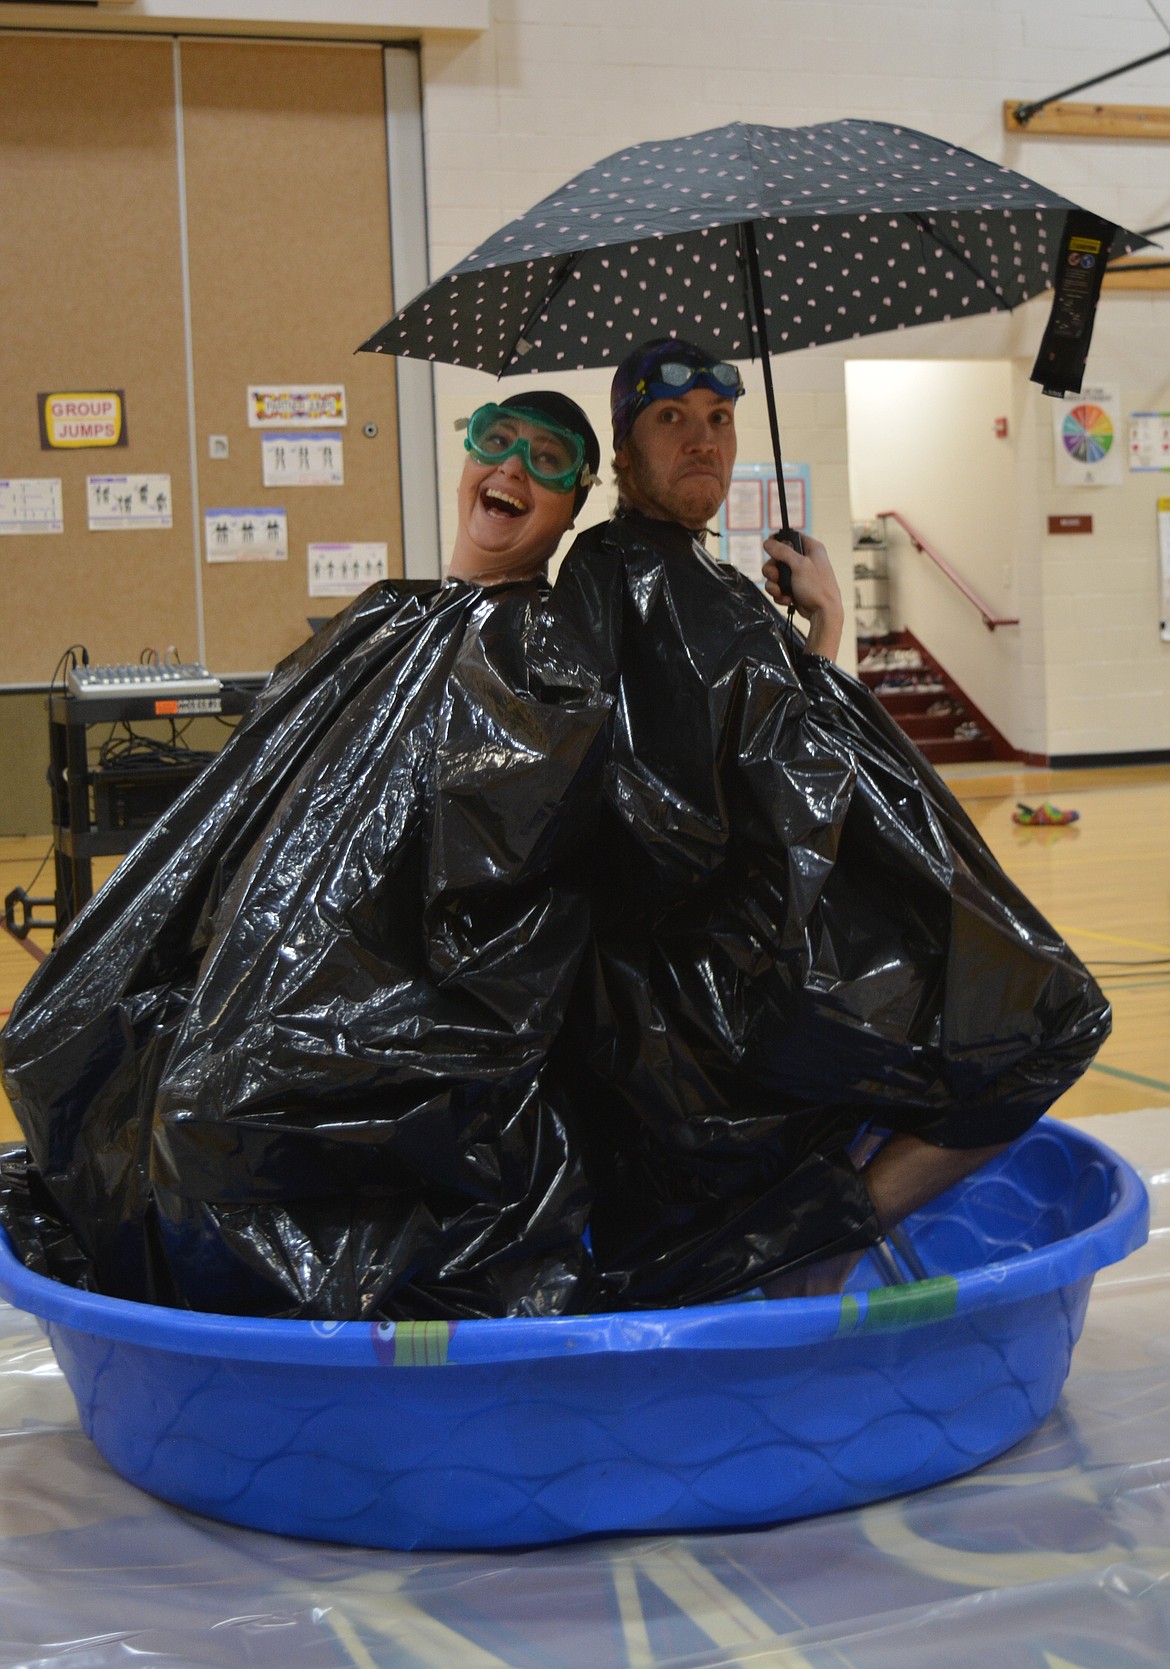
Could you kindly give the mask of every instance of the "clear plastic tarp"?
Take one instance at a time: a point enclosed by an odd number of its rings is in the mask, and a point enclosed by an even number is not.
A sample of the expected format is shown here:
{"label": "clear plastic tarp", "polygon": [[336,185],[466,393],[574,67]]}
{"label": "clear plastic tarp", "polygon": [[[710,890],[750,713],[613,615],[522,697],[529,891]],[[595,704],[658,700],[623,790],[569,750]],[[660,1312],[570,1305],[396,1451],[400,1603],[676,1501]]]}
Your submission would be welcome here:
{"label": "clear plastic tarp", "polygon": [[606,1540],[502,1554],[398,1554],[300,1542],[232,1528],[155,1502],[112,1473],[81,1433],[71,1396],[35,1321],[0,1304],[0,1669],[109,1669],[134,1663],[212,1669],[219,1665],[319,1669],[726,1669],[1058,1669],[1131,1669],[1170,1662],[1170,1344],[1170,1109],[1149,1109],[1083,1123],[1140,1169],[1152,1196],[1152,1235],[1146,1248],[1098,1275],[1065,1392],[1055,1412],[1032,1437],[998,1461],[959,1481],[864,1509],[762,1531]]}

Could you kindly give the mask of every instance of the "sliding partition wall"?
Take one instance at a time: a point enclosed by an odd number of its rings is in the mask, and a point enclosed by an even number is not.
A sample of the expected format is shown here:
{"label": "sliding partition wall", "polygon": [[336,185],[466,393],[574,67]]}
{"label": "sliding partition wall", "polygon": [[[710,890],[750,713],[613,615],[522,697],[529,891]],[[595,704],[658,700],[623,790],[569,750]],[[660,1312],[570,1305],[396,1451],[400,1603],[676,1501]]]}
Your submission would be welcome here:
{"label": "sliding partition wall", "polygon": [[[416,61],[410,52],[363,45],[6,34],[0,45],[0,289],[5,347],[0,423],[0,528],[0,584],[0,685],[45,685],[67,646],[84,643],[93,662],[131,661],[168,647],[221,673],[265,671],[306,637],[309,619],[343,607],[352,547],[391,575],[437,573],[429,374],[409,384],[411,552],[404,567],[396,362],[353,350],[394,308],[391,220],[395,221],[407,294],[425,280]],[[120,393],[124,402],[124,445],[46,448],[44,395]],[[344,414],[329,397],[308,430],[288,427],[289,451],[278,458],[273,445],[285,432],[253,426],[247,390],[344,392]],[[139,498],[120,519],[94,500],[95,480],[128,478],[164,509],[153,517]],[[243,521],[209,511],[251,513],[253,539],[271,538],[262,560],[239,543]],[[51,501],[58,480],[61,531],[31,531]]]}

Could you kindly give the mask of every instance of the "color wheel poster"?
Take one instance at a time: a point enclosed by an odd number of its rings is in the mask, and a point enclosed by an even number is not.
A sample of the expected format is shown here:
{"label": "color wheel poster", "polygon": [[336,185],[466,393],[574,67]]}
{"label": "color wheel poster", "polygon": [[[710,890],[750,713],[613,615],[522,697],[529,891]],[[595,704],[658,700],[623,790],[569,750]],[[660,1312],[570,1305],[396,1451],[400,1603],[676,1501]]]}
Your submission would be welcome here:
{"label": "color wheel poster", "polygon": [[1127,448],[1122,433],[1119,385],[1098,384],[1054,402],[1053,419],[1054,429],[1055,480],[1058,486],[1090,486],[1121,485],[1123,478],[1123,460]]}

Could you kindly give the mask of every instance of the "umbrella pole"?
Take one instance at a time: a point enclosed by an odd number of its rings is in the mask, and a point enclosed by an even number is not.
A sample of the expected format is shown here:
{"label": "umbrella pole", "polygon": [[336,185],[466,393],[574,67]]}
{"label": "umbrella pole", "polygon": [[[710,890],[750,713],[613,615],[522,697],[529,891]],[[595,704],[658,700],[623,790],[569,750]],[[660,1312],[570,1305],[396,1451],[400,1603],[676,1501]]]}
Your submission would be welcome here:
{"label": "umbrella pole", "polygon": [[753,324],[758,356],[762,366],[782,521],[782,533],[786,536],[791,533],[784,481],[778,423],[767,336],[762,287],[754,224],[741,222],[742,243],[748,268],[751,289]]}

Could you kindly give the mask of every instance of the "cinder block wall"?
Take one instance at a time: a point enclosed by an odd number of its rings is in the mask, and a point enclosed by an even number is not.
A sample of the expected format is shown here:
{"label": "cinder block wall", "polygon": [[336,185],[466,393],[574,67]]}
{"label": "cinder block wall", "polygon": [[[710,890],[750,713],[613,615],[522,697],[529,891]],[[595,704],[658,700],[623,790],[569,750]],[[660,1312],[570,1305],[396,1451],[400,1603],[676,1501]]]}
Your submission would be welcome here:
{"label": "cinder block wall", "polygon": [[[423,67],[432,272],[437,274],[577,170],[629,142],[690,132],[737,118],[784,125],[863,115],[921,128],[1020,169],[1105,215],[1137,228],[1166,219],[1170,145],[1150,141],[1024,138],[1002,131],[1004,98],[1038,98],[1160,48],[1167,39],[1144,0],[1026,0],[988,6],[984,0],[721,0],[596,0],[585,12],[569,0],[492,0],[492,27],[479,37],[433,35],[424,42]],[[1155,500],[1168,486],[1161,476],[1127,476],[1121,488],[1054,488],[1050,404],[1027,378],[1046,318],[1046,302],[1033,302],[1014,315],[873,338],[866,344],[791,354],[775,361],[786,458],[811,463],[815,526],[832,548],[848,599],[850,517],[872,510],[850,504],[844,366],[850,358],[994,359],[1012,362],[1015,485],[1006,502],[984,503],[986,541],[1012,543],[1021,626],[996,637],[996,654],[980,655],[988,636],[974,616],[971,691],[1022,749],[1043,755],[1170,748],[1170,646],[1159,641]],[[1120,294],[1103,299],[1090,366],[1092,380],[1121,384],[1122,410],[1170,409],[1170,295]],[[461,445],[451,425],[497,386],[489,378],[442,366],[436,374],[444,544],[450,549]],[[1164,61],[1081,96],[1118,102],[1170,104]],[[769,455],[762,397],[754,380],[740,417],[741,458]],[[579,372],[559,384],[582,401],[599,427],[607,421],[606,376]],[[1085,512],[1094,514],[1095,535],[1080,542],[1046,537],[1047,514]],[[926,637],[951,630],[925,593],[916,623]],[[581,524],[608,512],[606,493],[598,490]]]}

